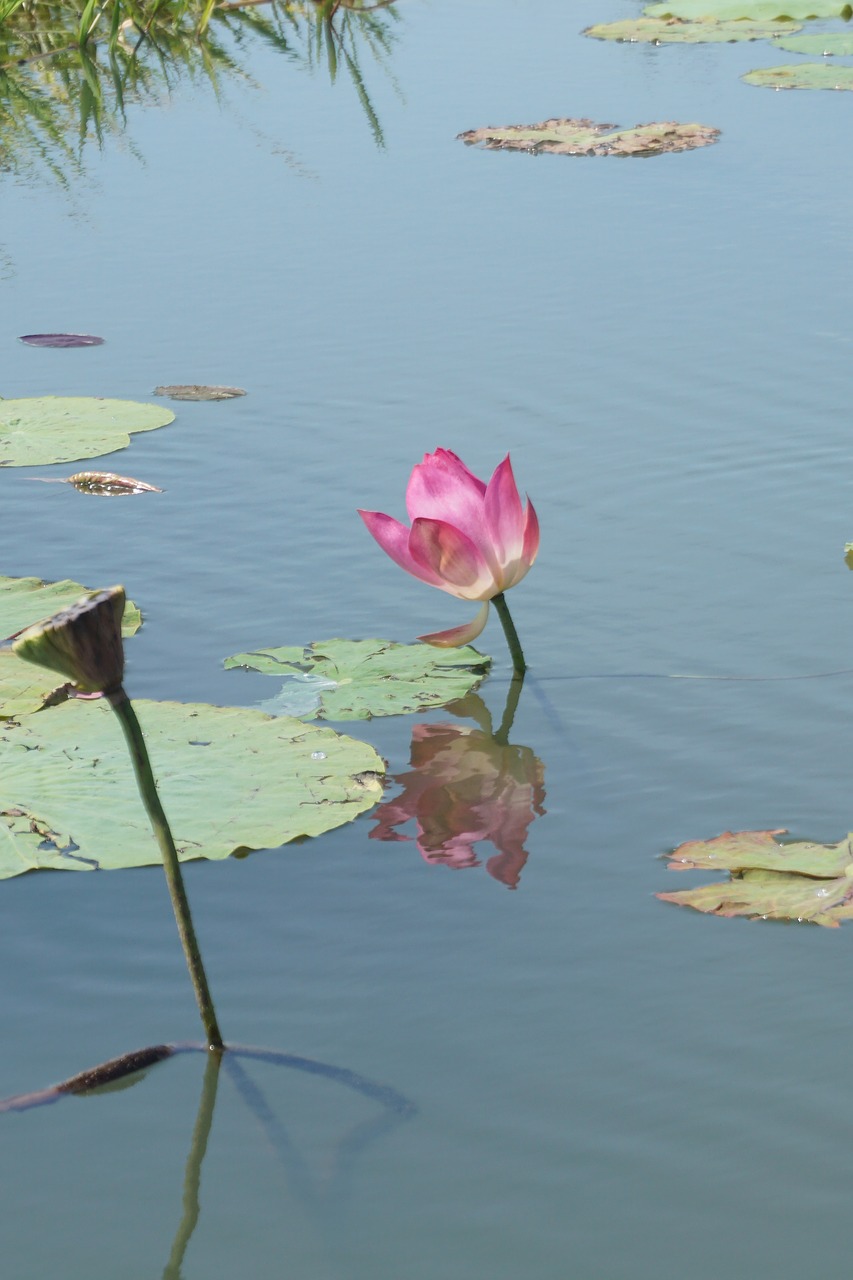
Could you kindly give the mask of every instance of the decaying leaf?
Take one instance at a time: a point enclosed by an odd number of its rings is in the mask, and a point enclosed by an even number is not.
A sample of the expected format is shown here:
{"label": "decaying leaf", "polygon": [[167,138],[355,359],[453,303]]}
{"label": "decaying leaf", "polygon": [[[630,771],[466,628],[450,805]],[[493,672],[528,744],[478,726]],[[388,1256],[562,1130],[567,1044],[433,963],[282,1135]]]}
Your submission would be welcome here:
{"label": "decaying leaf", "polygon": [[818,90],[853,90],[853,67],[821,63],[803,63],[758,69],[745,74],[742,79],[747,83],[761,87],[768,87],[779,90],[807,89]]}
{"label": "decaying leaf", "polygon": [[175,385],[159,386],[155,388],[154,394],[182,401],[215,401],[228,399],[246,395],[246,391],[237,387],[190,384],[185,385]]}
{"label": "decaying leaf", "polygon": [[731,879],[687,890],[657,894],[663,900],[711,914],[805,921],[835,928],[842,919],[853,918],[853,835],[834,845],[800,842],[780,843],[774,838],[784,830],[728,832],[707,841],[689,841],[668,854],[670,870],[715,870],[731,872]]}
{"label": "decaying leaf", "polygon": [[20,336],[19,340],[28,345],[49,348],[70,348],[94,346],[103,344],[105,340],[101,337],[93,335],[75,334],[57,334],[32,334]]}
{"label": "decaying leaf", "polygon": [[626,130],[616,130],[616,126],[579,118],[554,118],[532,125],[480,128],[459,134],[458,138],[469,145],[480,145],[487,149],[515,150],[535,154],[547,153],[572,155],[621,156],[644,157],[699,148],[715,143],[720,135],[719,129],[695,123],[660,122],[637,126]]}
{"label": "decaying leaf", "polygon": [[801,26],[789,21],[772,22],[768,21],[758,22],[747,19],[727,20],[723,21],[714,19],[689,20],[672,16],[660,17],[643,17],[596,25],[586,29],[583,34],[598,39],[619,42],[653,44],[735,42],[768,39],[781,34],[789,35],[800,30]]}
{"label": "decaying leaf", "polygon": [[146,403],[94,397],[43,397],[0,400],[0,467],[44,465],[100,456],[126,447],[130,442],[130,434],[156,429],[174,421],[174,414],[164,407]]}
{"label": "decaying leaf", "polygon": [[60,482],[70,484],[80,492],[101,496],[118,496],[148,492],[162,493],[162,489],[136,479],[108,472],[80,472],[66,478]]}

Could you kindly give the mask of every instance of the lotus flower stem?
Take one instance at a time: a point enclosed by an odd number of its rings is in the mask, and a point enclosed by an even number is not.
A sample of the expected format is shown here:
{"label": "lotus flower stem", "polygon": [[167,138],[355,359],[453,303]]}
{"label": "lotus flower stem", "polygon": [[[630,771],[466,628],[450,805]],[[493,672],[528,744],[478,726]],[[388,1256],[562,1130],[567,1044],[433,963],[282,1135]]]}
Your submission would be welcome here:
{"label": "lotus flower stem", "polygon": [[508,608],[504,593],[500,592],[491,599],[496,609],[503,628],[508,645],[515,674],[521,677],[526,673],[527,667],[517,632]]}
{"label": "lotus flower stem", "polygon": [[159,797],[141,727],[131,703],[123,687],[119,687],[105,694],[120,721],[130,753],[139,791],[161,851],[168,888],[182,946],[194,989],[208,1045],[211,1050],[220,1050],[224,1047],[194,928],[174,840]]}

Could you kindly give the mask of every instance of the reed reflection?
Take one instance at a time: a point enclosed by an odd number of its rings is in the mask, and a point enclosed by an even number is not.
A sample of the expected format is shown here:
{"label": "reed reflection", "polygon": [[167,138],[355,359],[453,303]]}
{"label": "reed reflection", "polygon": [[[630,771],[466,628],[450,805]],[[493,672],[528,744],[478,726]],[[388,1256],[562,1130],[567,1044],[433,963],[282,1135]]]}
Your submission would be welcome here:
{"label": "reed reflection", "polygon": [[[375,814],[376,825],[369,833],[372,839],[387,841],[413,841],[426,862],[459,870],[482,866],[475,850],[478,843],[489,842],[498,851],[484,863],[487,873],[510,889],[516,889],[529,854],[525,847],[531,823],[545,812],[544,764],[529,747],[509,743],[508,738],[523,681],[513,679],[500,728],[494,733],[489,709],[476,694],[453,705],[454,712],[476,720],[476,727],[450,723],[421,723],[414,726],[410,754],[411,770],[393,778],[403,788],[399,796],[380,805]],[[414,822],[415,835],[403,834],[399,828]]]}

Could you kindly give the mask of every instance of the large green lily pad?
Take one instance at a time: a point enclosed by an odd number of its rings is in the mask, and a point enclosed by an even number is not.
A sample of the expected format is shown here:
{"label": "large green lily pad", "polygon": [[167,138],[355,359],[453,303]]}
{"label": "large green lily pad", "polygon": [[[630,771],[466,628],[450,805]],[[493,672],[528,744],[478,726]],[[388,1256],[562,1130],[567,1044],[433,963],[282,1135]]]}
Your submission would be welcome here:
{"label": "large green lily pad", "polygon": [[65,462],[108,454],[126,447],[130,442],[130,434],[156,429],[173,421],[175,415],[163,406],[115,399],[46,396],[30,398],[0,400],[0,466],[31,466]]}
{"label": "large green lily pad", "polygon": [[783,38],[773,39],[773,46],[782,50],[815,56],[853,56],[853,32],[836,32],[819,34],[789,35]]}
{"label": "large green lily pad", "polygon": [[649,4],[643,11],[643,15],[651,17],[675,17],[693,20],[702,19],[731,20],[748,19],[758,22],[773,22],[786,20],[799,21],[811,18],[853,17],[853,10],[847,0],[664,0],[664,2]]}
{"label": "large green lily pad", "polygon": [[[148,745],[161,796],[182,859],[218,859],[257,848],[272,848],[303,836],[314,836],[342,825],[374,805],[381,798],[383,763],[372,747],[324,727],[310,726],[293,719],[271,718],[256,710],[140,700],[134,703]],[[73,699],[38,715],[0,723],[0,879],[38,868],[72,870],[125,868],[159,863],[160,855],[141,802],[119,722],[106,702]]]}
{"label": "large green lily pad", "polygon": [[741,78],[746,82],[755,86],[785,89],[853,90],[853,67],[823,63],[804,63],[759,69],[748,73]]}
{"label": "large green lily pad", "polygon": [[696,123],[657,122],[619,131],[613,125],[580,118],[552,118],[537,124],[473,129],[457,136],[468,145],[480,145],[484,148],[522,151],[531,154],[551,154],[643,157],[704,147],[717,141],[720,133],[718,129]]}
{"label": "large green lily pad", "polygon": [[261,706],[270,713],[344,721],[420,711],[459,699],[477,687],[492,661],[469,646],[441,651],[422,644],[407,645],[376,639],[357,641],[334,639],[303,647],[294,646],[265,649],[234,655],[225,660],[225,668],[241,667],[285,678],[281,692]]}
{"label": "large green lily pad", "polygon": [[[33,577],[21,578],[0,577],[0,641],[5,638],[68,607],[89,589],[70,580],[47,583]],[[44,706],[64,683],[57,674],[19,659],[10,648],[0,648],[0,719],[24,715],[38,710]],[[132,636],[141,626],[142,619],[139,609],[131,600],[126,602],[121,632],[125,638]]]}
{"label": "large green lily pad", "polygon": [[785,833],[780,830],[729,832],[708,841],[692,841],[678,847],[669,856],[670,870],[727,870],[732,874],[729,880],[687,890],[657,894],[660,899],[710,914],[805,921],[835,928],[841,920],[853,918],[853,836],[831,846],[805,842],[779,843],[774,837]]}
{"label": "large green lily pad", "polygon": [[769,39],[782,33],[789,35],[802,29],[799,25],[789,22],[759,22],[743,19],[724,21],[709,19],[694,21],[670,16],[666,17],[643,17],[596,25],[587,28],[582,34],[598,39],[620,42],[655,44],[733,42]]}

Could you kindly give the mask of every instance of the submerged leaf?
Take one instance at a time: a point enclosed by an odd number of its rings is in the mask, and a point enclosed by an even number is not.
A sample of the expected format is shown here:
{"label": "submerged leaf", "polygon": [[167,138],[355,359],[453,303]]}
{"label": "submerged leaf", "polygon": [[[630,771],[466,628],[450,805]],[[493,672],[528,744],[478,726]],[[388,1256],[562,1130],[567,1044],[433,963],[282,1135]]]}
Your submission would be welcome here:
{"label": "submerged leaf", "polygon": [[154,394],[182,401],[214,401],[228,399],[246,395],[245,390],[236,387],[208,385],[186,384],[188,385],[177,385],[159,386],[155,388]]}
{"label": "submerged leaf", "polygon": [[747,83],[761,87],[768,87],[780,90],[784,89],[853,90],[853,67],[819,63],[804,63],[759,69],[750,72],[741,77]]}
{"label": "submerged leaf", "polygon": [[406,645],[375,639],[356,641],[335,639],[314,643],[306,647],[290,646],[238,654],[225,659],[225,668],[241,667],[286,678],[277,697],[261,705],[272,714],[293,714],[309,719],[353,720],[419,711],[456,700],[476,688],[492,661],[471,647],[439,652],[420,644]]}
{"label": "submerged leaf", "polygon": [[537,124],[476,129],[459,134],[457,138],[469,145],[481,145],[486,149],[516,150],[534,154],[649,156],[704,147],[717,141],[721,131],[715,128],[695,123],[660,122],[636,126],[632,129],[616,130],[615,126],[578,118],[553,118]]}
{"label": "submerged leaf", "polygon": [[70,348],[94,346],[103,344],[105,340],[101,337],[92,335],[74,334],[31,334],[22,336],[18,339],[27,345],[50,348]]}
{"label": "submerged leaf", "polygon": [[34,466],[99,456],[124,448],[130,443],[130,434],[156,429],[174,421],[174,413],[162,407],[130,401],[89,397],[44,397],[0,400],[0,466]]}
{"label": "submerged leaf", "polygon": [[750,41],[770,38],[781,33],[789,34],[801,30],[800,26],[791,22],[752,21],[747,19],[728,20],[704,19],[693,21],[672,16],[658,17],[642,17],[597,25],[587,28],[582,34],[598,39],[620,42],[664,44],[673,43],[701,43]]}
{"label": "submerged leaf", "polygon": [[[368,744],[292,719],[274,719],[254,710],[140,700],[134,703],[149,747],[180,857],[219,859],[329,831],[372,807],[381,797],[382,760]],[[0,724],[0,879],[38,868],[74,870],[125,868],[160,863],[160,853],[139,798],[121,729],[107,702],[72,700],[39,715]]]}

